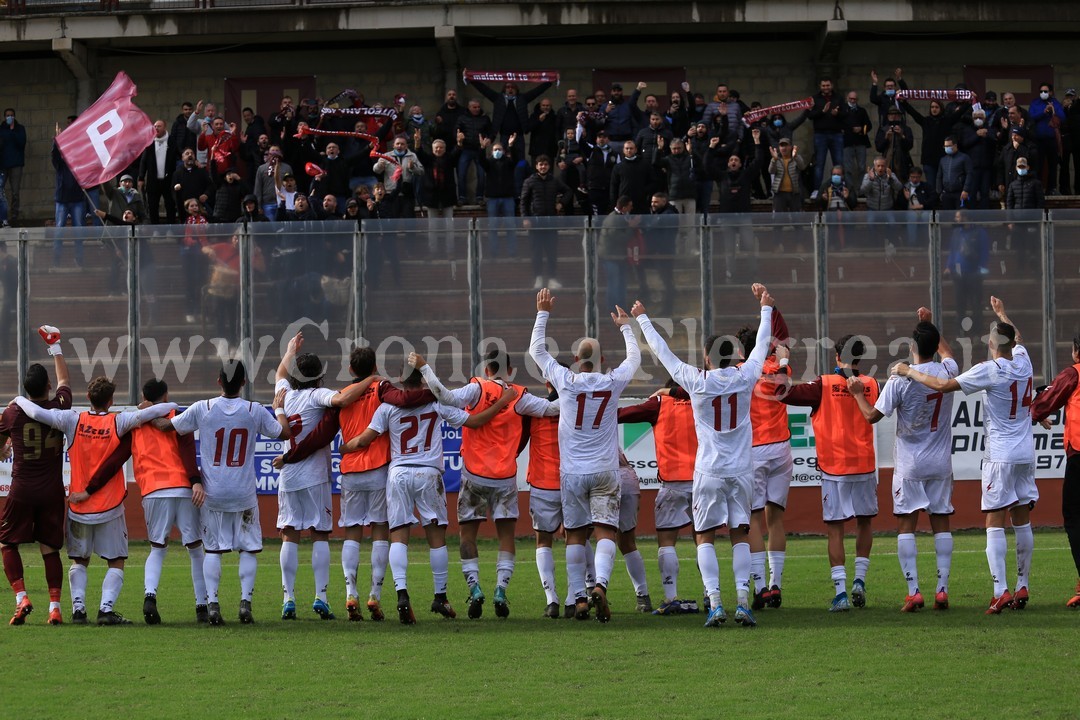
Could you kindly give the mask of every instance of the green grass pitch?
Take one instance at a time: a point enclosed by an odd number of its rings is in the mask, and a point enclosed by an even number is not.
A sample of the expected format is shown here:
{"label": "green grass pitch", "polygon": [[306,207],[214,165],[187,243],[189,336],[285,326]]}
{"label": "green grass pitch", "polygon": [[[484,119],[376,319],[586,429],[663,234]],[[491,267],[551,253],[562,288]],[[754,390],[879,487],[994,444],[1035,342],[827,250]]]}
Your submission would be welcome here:
{"label": "green grass pitch", "polygon": [[[4,627],[0,642],[7,659],[0,713],[9,718],[337,718],[696,718],[735,715],[752,718],[1068,718],[1080,715],[1075,673],[1080,665],[1080,613],[1063,607],[1076,582],[1065,536],[1061,531],[1039,531],[1036,540],[1029,609],[989,618],[982,613],[991,593],[982,533],[957,534],[951,584],[951,610],[930,611],[935,573],[931,537],[919,535],[919,567],[928,608],[910,616],[898,611],[906,591],[895,556],[895,536],[876,536],[866,608],[835,616],[825,611],[832,592],[823,538],[797,538],[789,541],[782,609],[759,611],[757,628],[703,629],[704,614],[660,618],[635,614],[633,591],[620,558],[609,592],[614,614],[611,624],[541,618],[544,604],[530,539],[519,542],[517,570],[510,587],[511,618],[495,619],[489,602],[478,622],[465,618],[465,586],[451,545],[450,597],[460,617],[449,622],[427,612],[432,590],[425,544],[413,540],[409,579],[419,624],[406,628],[397,623],[391,577],[384,592],[385,623],[345,621],[339,542],[332,543],[331,603],[340,619],[322,622],[309,608],[313,596],[309,545],[302,545],[297,585],[299,620],[280,621],[278,543],[268,543],[261,559],[254,602],[255,626],[241,626],[235,621],[239,590],[235,555],[225,555],[222,588],[225,628],[195,625],[187,553],[178,544],[170,548],[159,592],[160,627],[142,624],[142,565],[149,546],[133,544],[118,610],[135,621],[134,627],[72,627],[66,586],[63,601],[65,626],[45,626],[48,605],[40,557],[31,545],[23,548],[28,590],[37,607],[23,627]],[[680,541],[680,595],[701,599],[691,542]],[[728,546],[718,540],[725,607],[735,605]],[[638,542],[646,561],[654,604],[661,598],[653,540]],[[93,621],[105,566],[96,558],[89,569],[88,610]],[[495,545],[481,544],[482,583],[490,599],[493,590]],[[555,550],[560,594],[566,592],[561,543]],[[364,543],[360,573],[362,593],[366,588],[368,544]],[[1010,532],[1010,573],[1015,573]]]}

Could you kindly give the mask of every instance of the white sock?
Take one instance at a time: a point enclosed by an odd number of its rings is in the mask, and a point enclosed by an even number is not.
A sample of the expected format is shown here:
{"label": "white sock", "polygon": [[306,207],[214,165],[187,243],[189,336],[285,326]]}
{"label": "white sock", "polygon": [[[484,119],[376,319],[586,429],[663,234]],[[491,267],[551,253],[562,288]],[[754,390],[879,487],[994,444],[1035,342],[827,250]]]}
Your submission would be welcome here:
{"label": "white sock", "polygon": [[60,603],[57,601],[50,601],[49,608],[50,613],[54,610],[60,610]]}
{"label": "white sock", "polygon": [[390,567],[396,590],[400,591],[407,589],[408,546],[404,543],[395,542],[390,545],[388,557]]}
{"label": "white sock", "polygon": [[752,562],[752,554],[748,543],[743,542],[732,545],[732,565],[737,594],[738,604],[748,608],[750,589],[750,578]]}
{"label": "white sock", "polygon": [[846,593],[846,581],[847,579],[845,566],[841,565],[842,566],[833,566],[831,569],[831,576],[834,587],[834,594],[838,595],[842,593]]}
{"label": "white sock", "polygon": [[553,555],[552,548],[548,547],[536,547],[536,563],[539,575],[545,594],[547,604],[558,603],[559,600],[556,587],[555,572],[555,565]]}
{"label": "white sock", "polygon": [[1017,567],[1017,577],[1016,588],[1027,587],[1034,544],[1034,538],[1030,523],[1014,527]]}
{"label": "white sock", "polygon": [[344,540],[342,548],[341,561],[346,587],[346,597],[358,597],[357,580],[357,573],[360,560],[361,547],[359,542],[352,540]]}
{"label": "white sock", "polygon": [[615,542],[607,538],[598,540],[596,544],[594,556],[595,560],[595,584],[601,585],[606,589],[609,584],[615,560],[617,548]]}
{"label": "white sock", "polygon": [[429,560],[431,567],[435,594],[443,594],[447,593],[449,557],[447,547],[442,547],[429,550]]}
{"label": "white sock", "polygon": [[311,561],[315,583],[316,597],[326,602],[330,573],[330,550],[328,541],[315,541],[312,545],[312,552]]}
{"label": "white sock", "polygon": [[628,574],[632,581],[636,595],[641,596],[649,595],[644,561],[641,555],[640,551],[636,550],[628,554],[624,555],[624,559]]}
{"label": "white sock", "polygon": [[149,594],[156,595],[162,571],[164,560],[167,552],[167,548],[161,547],[162,548],[152,546],[144,566],[144,590],[145,594]]}
{"label": "white sock", "polygon": [[677,588],[679,569],[679,562],[675,547],[658,547],[658,563],[661,576],[665,599],[665,601],[670,601],[678,598]]}
{"label": "white sock", "polygon": [[190,572],[192,580],[195,600],[196,605],[203,605],[207,603],[207,592],[203,567],[206,554],[203,546],[201,544],[195,547],[188,548],[190,563]]}
{"label": "white sock", "polygon": [[461,558],[462,572],[468,587],[471,588],[479,583],[479,558]]}
{"label": "white sock", "polygon": [[586,596],[586,550],[584,545],[567,544],[565,550],[568,585],[568,601],[574,599]]}
{"label": "white sock", "polygon": [[17,607],[28,594],[24,591],[20,591],[15,594],[16,607]]}
{"label": "white sock", "polygon": [[239,575],[241,586],[241,600],[252,601],[256,577],[258,562],[256,554],[242,551],[239,554]]}
{"label": "white sock", "polygon": [[515,553],[499,551],[497,558],[497,586],[506,589],[513,574],[515,567],[516,558]]}
{"label": "white sock", "polygon": [[87,567],[76,563],[73,563],[68,572],[69,578],[69,590],[71,598],[73,611],[85,611],[85,602],[87,583]]}
{"label": "white sock", "polygon": [[770,586],[782,587],[782,581],[783,569],[786,556],[786,551],[767,551],[767,556],[770,573]]}
{"label": "white sock", "polygon": [[585,585],[586,589],[591,589],[596,583],[595,553],[593,545],[589,539],[586,539],[583,547],[585,548]]}
{"label": "white sock", "polygon": [[994,587],[994,597],[999,597],[1007,590],[1006,577],[1006,561],[1007,543],[1004,528],[986,528],[986,554]]}
{"label": "white sock", "polygon": [[109,568],[102,583],[102,593],[101,602],[99,608],[101,612],[108,612],[112,611],[119,594],[123,587],[124,571],[118,568]]}
{"label": "white sock", "polygon": [[719,577],[719,566],[714,543],[705,542],[697,545],[697,560],[705,591],[709,597],[711,603],[715,603],[720,596]]}
{"label": "white sock", "polygon": [[862,580],[864,585],[870,564],[870,558],[866,557],[857,557],[855,559],[855,580]]}
{"label": "white sock", "polygon": [[900,567],[908,588],[908,596],[913,595],[919,591],[916,539],[914,533],[900,533],[897,537],[897,549]]}
{"label": "white sock", "polygon": [[279,560],[281,571],[283,593],[285,601],[294,600],[294,588],[298,565],[298,545],[295,543],[283,541],[280,549]]}
{"label": "white sock", "polygon": [[753,580],[753,589],[755,594],[760,592],[766,588],[765,571],[766,554],[763,550],[759,552],[752,552],[750,556],[750,576]]}
{"label": "white sock", "polygon": [[370,594],[378,600],[381,600],[381,592],[386,572],[389,562],[389,555],[390,545],[389,541],[380,541],[372,541],[371,556],[371,587]]}
{"label": "white sock", "polygon": [[951,563],[954,543],[952,534],[948,532],[934,534],[934,540],[937,563],[937,592],[948,592],[949,581],[951,570]]}
{"label": "white sock", "polygon": [[217,553],[206,553],[203,563],[202,570],[207,598],[208,603],[219,603],[219,590],[222,571],[221,554]]}

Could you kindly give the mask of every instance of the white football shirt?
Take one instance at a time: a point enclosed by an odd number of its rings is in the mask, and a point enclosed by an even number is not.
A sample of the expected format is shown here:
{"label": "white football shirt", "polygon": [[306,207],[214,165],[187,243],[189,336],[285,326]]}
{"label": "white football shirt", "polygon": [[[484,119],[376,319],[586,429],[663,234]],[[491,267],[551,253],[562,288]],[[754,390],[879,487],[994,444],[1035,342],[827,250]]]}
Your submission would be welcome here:
{"label": "white football shirt", "polygon": [[[895,450],[895,472],[903,479],[926,480],[948,477],[952,474],[951,455],[951,426],[953,414],[953,393],[937,392],[906,377],[891,376],[884,386],[874,407],[886,417],[897,414]],[[945,379],[954,378],[958,373],[958,366],[952,358],[947,358],[942,362],[931,362],[913,365],[913,369],[934,377]]]}
{"label": "white football shirt", "polygon": [[207,508],[220,512],[241,512],[257,505],[254,459],[256,436],[260,434],[271,439],[279,438],[283,426],[262,405],[239,398],[218,397],[195,403],[172,419],[173,426],[180,435],[199,431],[201,469]]}
{"label": "white football shirt", "polygon": [[645,339],[671,376],[691,397],[698,443],[694,470],[710,477],[725,478],[741,477],[752,472],[752,428],[750,420],[750,406],[756,384],[761,375],[772,332],[772,306],[761,307],[761,317],[754,349],[742,365],[706,371],[683,362],[672,352],[646,315],[637,316]]}
{"label": "white football shirt", "polygon": [[559,425],[560,473],[566,475],[579,475],[618,471],[618,454],[617,414],[619,397],[631,381],[640,364],[640,352],[632,330],[627,324],[620,327],[626,346],[626,358],[618,367],[605,373],[595,372],[576,373],[559,365],[546,349],[546,324],[549,312],[537,312],[530,348],[530,354],[559,395]]}
{"label": "white football shirt", "polygon": [[963,392],[968,395],[985,390],[983,417],[986,433],[987,458],[992,462],[1024,464],[1034,462],[1034,447],[1030,409],[1033,393],[1033,372],[1028,353],[1022,345],[1017,345],[1012,352],[1012,360],[998,359],[980,363],[956,378]]}
{"label": "white football shirt", "polygon": [[444,470],[442,434],[442,420],[456,428],[463,426],[470,416],[468,412],[451,406],[433,403],[406,409],[383,403],[376,409],[368,428],[380,434],[389,432],[391,453],[390,469],[400,466],[428,466]]}
{"label": "white football shirt", "polygon": [[[290,448],[295,448],[297,444],[313,430],[322,418],[336,392],[328,388],[312,388],[293,390],[287,379],[281,379],[275,386],[275,392],[286,390],[284,409],[287,416],[291,432]],[[318,485],[330,481],[331,453],[329,446],[318,450],[300,462],[285,464],[281,470],[279,477],[279,491],[295,491]]]}

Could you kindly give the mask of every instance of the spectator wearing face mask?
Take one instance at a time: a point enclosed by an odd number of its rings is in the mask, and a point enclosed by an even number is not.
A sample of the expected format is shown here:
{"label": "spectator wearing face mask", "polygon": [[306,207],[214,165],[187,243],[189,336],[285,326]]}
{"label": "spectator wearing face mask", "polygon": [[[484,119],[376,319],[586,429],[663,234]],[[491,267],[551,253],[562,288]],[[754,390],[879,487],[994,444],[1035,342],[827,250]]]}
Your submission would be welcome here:
{"label": "spectator wearing face mask", "polygon": [[972,169],[970,157],[960,150],[955,137],[951,136],[945,137],[943,149],[944,154],[940,161],[939,169],[935,188],[940,200],[940,207],[945,210],[953,210],[966,207],[972,191]]}
{"label": "spectator wearing face mask", "polygon": [[434,140],[430,152],[421,147],[416,154],[425,169],[422,181],[423,186],[424,208],[427,215],[429,227],[428,244],[429,253],[433,254],[437,251],[438,240],[440,235],[444,240],[447,259],[452,259],[453,247],[453,223],[454,205],[458,195],[455,173],[464,140],[460,133],[458,143],[452,150],[447,150],[446,144],[441,140]]}
{"label": "spectator wearing face mask", "polygon": [[1029,111],[1034,137],[1041,159],[1039,171],[1046,194],[1056,195],[1058,168],[1061,156],[1061,130],[1065,114],[1064,109],[1053,95],[1053,86],[1049,83],[1042,83],[1039,88],[1039,96],[1032,101]]}
{"label": "spectator wearing face mask", "polygon": [[457,179],[458,205],[466,205],[466,196],[468,173],[470,167],[476,165],[476,178],[474,204],[482,203],[485,193],[485,180],[484,171],[477,161],[482,153],[481,145],[482,139],[493,137],[494,131],[491,119],[483,112],[479,99],[469,99],[466,112],[459,117],[455,137],[451,145],[455,144],[460,150],[458,154]]}
{"label": "spectator wearing face mask", "polygon": [[973,112],[971,126],[964,126],[959,141],[960,147],[971,159],[972,184],[971,201],[967,205],[976,209],[985,209],[989,207],[990,195],[996,150],[995,140],[987,125],[987,113],[981,109]]}
{"label": "spectator wearing face mask", "polygon": [[1045,205],[1045,194],[1041,181],[1030,172],[1028,160],[1024,157],[1017,157],[1015,167],[1017,176],[1007,188],[1005,209],[1042,209]]}
{"label": "spectator wearing face mask", "polygon": [[565,137],[565,132],[560,132],[558,120],[550,98],[541,98],[534,107],[530,116],[527,129],[529,133],[529,155],[531,162],[535,165],[535,159],[541,155],[547,155],[554,158],[558,153],[558,142]]}
{"label": "spectator wearing face mask", "polygon": [[944,148],[945,138],[953,133],[953,129],[959,119],[959,112],[946,113],[941,103],[936,100],[931,100],[929,104],[929,115],[924,116],[908,103],[902,103],[903,107],[910,116],[922,129],[922,142],[920,155],[922,163],[924,175],[928,183],[936,187],[938,168],[945,153]]}
{"label": "spectator wearing face mask", "polygon": [[1038,167],[1038,152],[1033,141],[1026,140],[1019,128],[1014,128],[1008,133],[1009,141],[1001,151],[998,166],[998,187],[1002,204],[1004,206],[1007,189],[1018,176],[1016,170],[1018,159],[1024,158],[1029,169]]}
{"label": "spectator wearing face mask", "polygon": [[[481,143],[484,152],[479,159],[486,176],[486,200],[489,236],[488,245],[488,254],[493,258],[503,255],[509,257],[516,257],[517,251],[515,192],[515,162],[500,142],[492,142],[490,138],[484,138]],[[498,239],[499,229],[505,230],[505,241],[501,254]],[[510,143],[516,142],[516,136],[511,136]],[[490,155],[486,152],[490,147]]]}
{"label": "spectator wearing face mask", "polygon": [[899,177],[907,177],[912,161],[910,152],[914,144],[914,139],[912,131],[903,121],[903,114],[899,109],[894,107],[887,112],[885,125],[880,126],[875,138],[875,146],[877,150],[885,159],[890,171]]}
{"label": "spectator wearing face mask", "polygon": [[609,197],[610,205],[614,206],[617,199],[622,196],[628,196],[633,203],[633,212],[643,214],[649,212],[649,198],[654,189],[655,177],[649,159],[644,157],[638,152],[636,144],[632,141],[627,141],[623,146],[622,156],[612,171],[611,176]]}
{"label": "spectator wearing face mask", "polygon": [[823,210],[841,211],[854,210],[856,205],[856,192],[848,187],[845,180],[843,167],[839,165],[834,165],[830,173],[824,180],[818,190],[817,201]]}
{"label": "spectator wearing face mask", "polygon": [[801,210],[803,201],[802,174],[808,164],[805,156],[798,154],[798,150],[788,138],[782,138],[776,148],[769,147],[772,157],[769,168],[772,186],[774,212],[796,212]]}
{"label": "spectator wearing face mask", "polygon": [[890,76],[883,81],[881,93],[878,89],[878,76],[876,71],[871,71],[872,84],[869,97],[870,103],[878,108],[878,123],[879,127],[884,124],[890,108],[898,108],[903,114],[904,110],[896,99],[897,91],[901,89],[906,90],[908,86],[902,77],[902,68],[897,67],[894,71],[895,78]]}
{"label": "spectator wearing face mask", "polygon": [[425,169],[416,154],[408,149],[407,139],[403,136],[399,136],[394,139],[391,160],[381,156],[376,162],[373,168],[375,175],[381,177],[388,201],[395,207],[394,217],[414,217],[416,192],[415,188],[423,176]]}
{"label": "spectator wearing face mask", "polygon": [[866,109],[858,104],[858,94],[854,91],[849,91],[846,96],[846,105],[841,115],[843,128],[844,162],[847,183],[852,187],[856,186],[860,174],[867,163],[867,151],[871,147],[870,134],[872,126],[869,114]]}

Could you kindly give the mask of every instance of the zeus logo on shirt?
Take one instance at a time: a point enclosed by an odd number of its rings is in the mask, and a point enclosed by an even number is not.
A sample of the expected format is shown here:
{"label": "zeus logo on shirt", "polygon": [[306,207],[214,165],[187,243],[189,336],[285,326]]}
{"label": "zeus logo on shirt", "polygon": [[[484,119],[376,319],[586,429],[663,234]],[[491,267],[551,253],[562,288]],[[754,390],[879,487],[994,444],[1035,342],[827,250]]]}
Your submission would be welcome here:
{"label": "zeus logo on shirt", "polygon": [[98,428],[80,423],[78,430],[78,434],[82,436],[93,437],[108,437],[113,432],[108,428]]}

